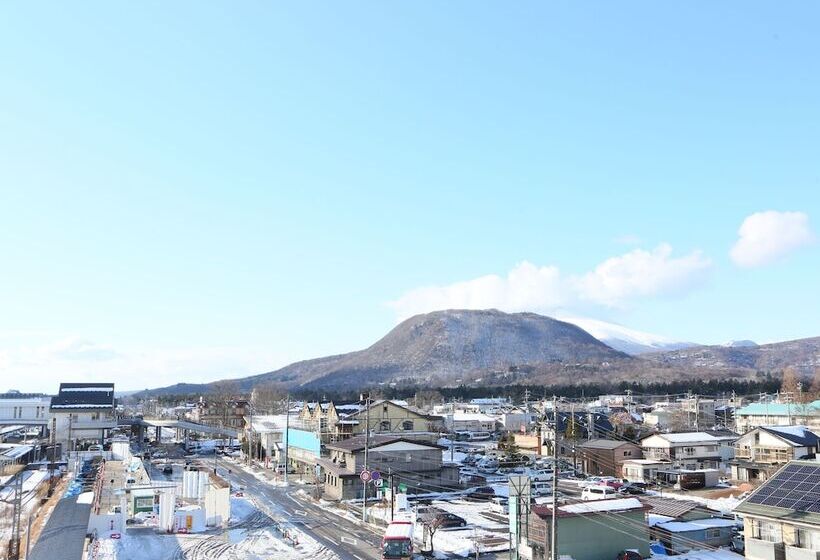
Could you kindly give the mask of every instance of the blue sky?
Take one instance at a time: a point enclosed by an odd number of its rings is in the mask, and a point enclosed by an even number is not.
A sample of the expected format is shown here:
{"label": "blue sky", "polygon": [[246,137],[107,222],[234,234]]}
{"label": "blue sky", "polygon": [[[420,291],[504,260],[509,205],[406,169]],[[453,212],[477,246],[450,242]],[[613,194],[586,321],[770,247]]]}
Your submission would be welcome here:
{"label": "blue sky", "polygon": [[[257,373],[300,359],[361,348],[376,340],[405,315],[451,303],[597,318],[681,340],[716,343],[739,338],[770,341],[820,335],[819,254],[815,235],[820,217],[820,40],[814,27],[820,8],[809,2],[778,6],[756,2],[694,3],[676,6],[648,2],[454,3],[145,3],[130,5],[6,2],[0,9],[0,307],[0,374],[10,388],[53,390],[60,379],[112,379],[123,389]],[[745,240],[731,255],[747,217]]]}

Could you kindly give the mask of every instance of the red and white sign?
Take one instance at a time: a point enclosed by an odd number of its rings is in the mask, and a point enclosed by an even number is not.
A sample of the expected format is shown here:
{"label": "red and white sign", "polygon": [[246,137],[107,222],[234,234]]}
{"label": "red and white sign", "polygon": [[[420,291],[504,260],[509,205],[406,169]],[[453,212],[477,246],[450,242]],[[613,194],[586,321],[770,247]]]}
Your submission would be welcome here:
{"label": "red and white sign", "polygon": [[366,470],[363,470],[360,474],[360,478],[363,482],[367,482],[371,480],[371,475],[370,471]]}

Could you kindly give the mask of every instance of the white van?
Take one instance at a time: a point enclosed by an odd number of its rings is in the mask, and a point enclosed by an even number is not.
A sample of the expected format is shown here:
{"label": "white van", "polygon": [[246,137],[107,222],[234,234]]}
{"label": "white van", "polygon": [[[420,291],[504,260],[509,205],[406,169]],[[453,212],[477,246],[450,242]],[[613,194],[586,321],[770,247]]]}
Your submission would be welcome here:
{"label": "white van", "polygon": [[540,481],[533,481],[531,485],[531,492],[533,496],[546,496],[551,495],[552,489],[552,482]]}
{"label": "white van", "polygon": [[581,495],[581,499],[584,501],[600,500],[618,497],[617,491],[612,487],[604,485],[596,485],[584,488]]}

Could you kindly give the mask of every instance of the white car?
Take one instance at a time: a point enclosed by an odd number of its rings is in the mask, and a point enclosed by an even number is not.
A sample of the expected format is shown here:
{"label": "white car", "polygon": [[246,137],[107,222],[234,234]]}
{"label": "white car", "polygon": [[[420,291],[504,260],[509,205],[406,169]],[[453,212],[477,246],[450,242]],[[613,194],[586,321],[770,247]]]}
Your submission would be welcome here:
{"label": "white car", "polygon": [[553,476],[553,471],[546,469],[528,469],[524,472],[533,481],[544,482],[548,482],[552,480]]}
{"label": "white car", "polygon": [[509,515],[509,505],[508,498],[504,497],[495,497],[490,501],[489,506],[489,510],[493,512],[498,513],[502,515]]}
{"label": "white car", "polygon": [[589,501],[610,499],[615,498],[620,496],[616,489],[605,485],[594,485],[592,486],[588,486],[583,489],[581,496],[581,501]]}
{"label": "white car", "polygon": [[605,485],[609,481],[614,481],[619,480],[614,477],[608,476],[592,476],[580,482],[579,485],[581,488],[585,488],[591,486]]}

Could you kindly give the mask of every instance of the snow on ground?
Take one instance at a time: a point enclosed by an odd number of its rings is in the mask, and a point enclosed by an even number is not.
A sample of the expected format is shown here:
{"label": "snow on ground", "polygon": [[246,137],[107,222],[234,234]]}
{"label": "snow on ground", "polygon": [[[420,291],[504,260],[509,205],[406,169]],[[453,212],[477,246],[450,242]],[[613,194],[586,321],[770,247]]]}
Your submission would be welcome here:
{"label": "snow on ground", "polygon": [[[259,521],[260,511],[251,499],[231,498],[231,528],[226,531],[211,531],[201,534],[163,534],[150,529],[130,529],[119,539],[101,539],[95,542],[89,560],[142,560],[150,558],[177,558],[181,549],[186,560],[222,557],[240,560],[261,560],[271,558],[287,560],[293,559],[334,560],[337,556],[300,530],[285,523],[282,527],[286,535],[271,521],[269,525]],[[242,524],[247,519],[247,525]]]}

